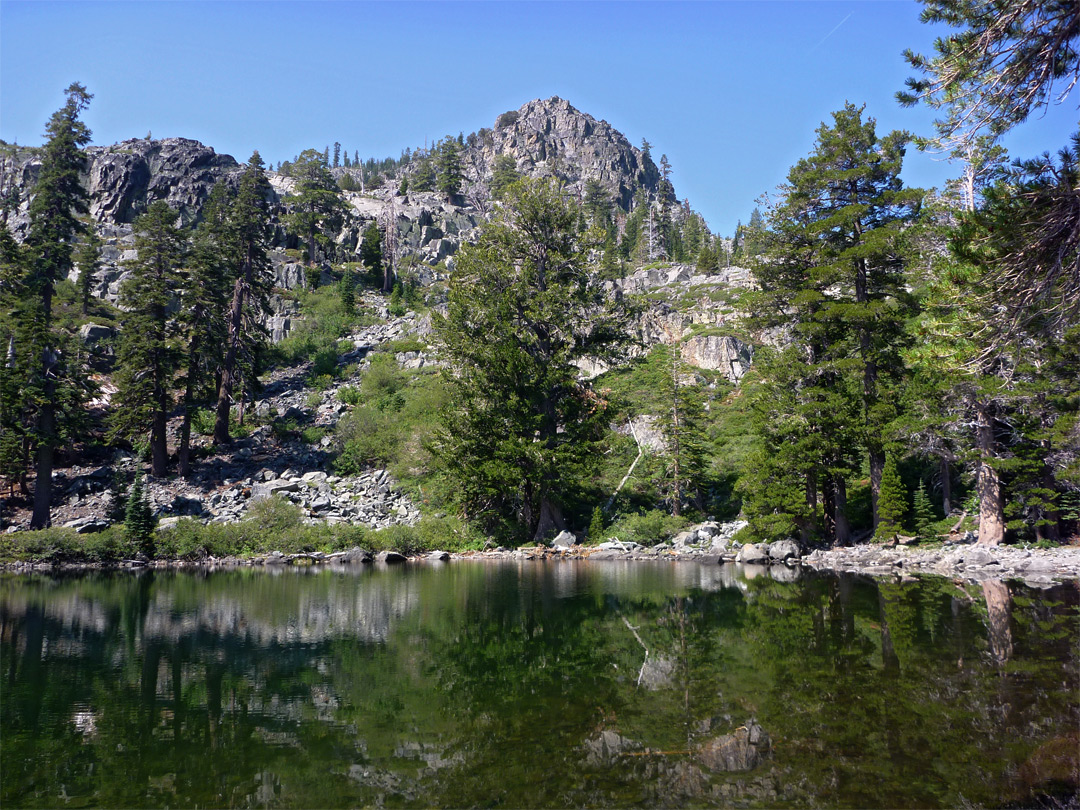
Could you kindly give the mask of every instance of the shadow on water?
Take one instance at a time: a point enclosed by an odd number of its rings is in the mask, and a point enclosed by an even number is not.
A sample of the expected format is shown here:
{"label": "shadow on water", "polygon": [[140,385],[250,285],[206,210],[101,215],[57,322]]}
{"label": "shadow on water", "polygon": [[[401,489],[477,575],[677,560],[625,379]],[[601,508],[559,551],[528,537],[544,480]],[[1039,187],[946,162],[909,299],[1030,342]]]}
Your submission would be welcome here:
{"label": "shadow on water", "polygon": [[1080,582],[1041,591],[1010,583],[959,584],[932,577],[909,582],[696,564],[506,562],[345,570],[283,569],[0,577],[0,754],[0,805],[21,806],[521,806],[816,806],[843,807],[1064,806],[1076,802],[1080,717]]}

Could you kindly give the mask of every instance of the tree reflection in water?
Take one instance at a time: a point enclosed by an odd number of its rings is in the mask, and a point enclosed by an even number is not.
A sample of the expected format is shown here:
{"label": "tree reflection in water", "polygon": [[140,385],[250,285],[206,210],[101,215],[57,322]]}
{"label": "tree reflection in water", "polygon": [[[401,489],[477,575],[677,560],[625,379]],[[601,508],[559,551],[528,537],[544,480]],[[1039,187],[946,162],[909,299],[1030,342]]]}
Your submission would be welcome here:
{"label": "tree reflection in water", "polygon": [[952,806],[961,802],[1026,804],[1077,790],[1078,590],[1074,583],[1043,591],[992,581],[974,587],[937,579],[903,582],[688,564],[546,563],[531,562],[389,569],[251,571],[3,578],[0,582],[3,698],[0,702],[0,802],[6,807],[90,803],[111,807],[180,805],[593,806]]}

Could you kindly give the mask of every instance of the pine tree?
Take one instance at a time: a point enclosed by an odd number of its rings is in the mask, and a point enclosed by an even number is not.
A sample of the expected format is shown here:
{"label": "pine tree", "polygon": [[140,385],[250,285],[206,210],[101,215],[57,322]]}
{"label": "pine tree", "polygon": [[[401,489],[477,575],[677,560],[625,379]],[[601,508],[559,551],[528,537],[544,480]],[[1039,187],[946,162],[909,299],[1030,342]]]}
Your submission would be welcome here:
{"label": "pine tree", "polygon": [[609,356],[625,335],[622,319],[606,300],[599,279],[586,271],[586,256],[575,233],[576,212],[553,182],[524,181],[510,188],[507,202],[483,228],[477,243],[461,248],[450,284],[447,315],[435,317],[437,336],[450,365],[446,380],[452,398],[435,449],[442,474],[451,481],[464,512],[494,526],[510,520],[538,542],[563,526],[562,501],[595,461],[607,425],[603,404],[580,382],[575,358]]}
{"label": "pine tree", "polygon": [[833,115],[833,124],[820,126],[815,151],[792,168],[780,199],[769,213],[769,229],[760,233],[765,253],[753,268],[760,287],[753,304],[758,326],[787,324],[814,359],[811,373],[820,380],[845,377],[858,382],[861,408],[859,443],[868,455],[874,520],[878,522],[876,505],[884,461],[884,441],[887,425],[897,415],[893,390],[904,369],[900,354],[905,342],[904,324],[914,304],[905,287],[903,230],[917,212],[923,192],[904,188],[899,175],[908,135],[896,132],[879,139],[872,119],[863,122],[862,109],[850,104]]}
{"label": "pine tree", "polygon": [[256,150],[250,159],[241,179],[239,191],[229,211],[230,259],[233,282],[233,294],[228,313],[228,330],[224,359],[222,363],[215,416],[214,441],[219,444],[230,443],[229,419],[234,389],[238,389],[244,365],[250,365],[265,337],[265,331],[260,322],[260,315],[268,309],[269,276],[267,200],[271,190],[265,175],[261,158]]}
{"label": "pine tree", "polygon": [[79,269],[78,282],[81,314],[85,316],[88,311],[90,298],[98,263],[100,258],[101,241],[92,223],[90,223],[87,228],[75,257],[75,262]]}
{"label": "pine tree", "polygon": [[292,176],[297,180],[294,193],[284,199],[290,210],[284,219],[291,231],[299,236],[307,238],[309,264],[317,264],[317,239],[323,231],[338,227],[345,209],[340,190],[319,153],[314,150],[304,150],[292,166]]}
{"label": "pine tree", "polygon": [[137,471],[127,498],[124,516],[124,527],[128,538],[138,543],[141,552],[148,557],[153,557],[156,549],[154,538],[156,523],[151,506],[145,492],[142,473]]}
{"label": "pine tree", "polygon": [[356,305],[355,286],[355,279],[352,270],[346,267],[339,282],[338,292],[343,311],[349,315],[355,314]]}
{"label": "pine tree", "polygon": [[913,527],[917,536],[921,538],[932,538],[935,519],[932,505],[924,483],[921,479],[914,495],[913,508]]}
{"label": "pine tree", "polygon": [[602,510],[600,506],[595,506],[591,516],[588,532],[588,538],[590,542],[595,544],[603,541],[604,535],[604,522]]}
{"label": "pine tree", "polygon": [[878,500],[878,523],[874,536],[877,541],[890,541],[903,530],[904,518],[906,511],[906,489],[899,474],[894,457],[888,453],[883,468]]}
{"label": "pine tree", "polygon": [[664,489],[668,492],[673,516],[680,516],[686,501],[700,502],[700,494],[707,468],[703,423],[704,419],[703,399],[697,386],[687,381],[688,369],[681,359],[680,344],[653,351],[664,366],[659,385],[664,397],[664,407],[659,414],[658,425],[667,445],[665,458]]}
{"label": "pine tree", "polygon": [[178,450],[178,473],[186,478],[191,472],[190,453],[191,420],[196,407],[210,403],[215,396],[214,377],[224,359],[223,349],[228,337],[227,311],[230,277],[235,272],[228,258],[234,251],[228,219],[231,202],[227,185],[219,182],[213,189],[202,211],[202,219],[193,236],[185,280],[182,288],[179,318],[183,343],[182,418]]}
{"label": "pine tree", "polygon": [[183,287],[182,269],[187,248],[186,239],[175,224],[178,214],[160,200],[153,203],[134,223],[136,258],[128,263],[131,274],[120,289],[120,304],[126,310],[114,379],[118,389],[114,398],[118,407],[111,415],[111,435],[136,436],[149,432],[153,476],[161,477],[167,474],[168,455],[166,430],[174,378],[180,366],[177,323],[169,316],[169,308],[177,291]]}
{"label": "pine tree", "polygon": [[491,184],[491,198],[498,200],[502,198],[507,188],[519,180],[521,176],[517,169],[515,159],[511,155],[503,153],[496,157],[493,166],[493,174]]}
{"label": "pine tree", "polygon": [[79,181],[86,162],[80,148],[90,141],[90,130],[78,118],[93,96],[80,84],[74,83],[66,89],[67,103],[51,117],[46,129],[49,139],[42,151],[42,164],[29,208],[30,225],[27,240],[32,259],[24,290],[33,303],[23,310],[24,321],[23,339],[15,351],[31,353],[38,358],[37,367],[26,381],[24,401],[36,403],[34,425],[28,436],[36,447],[36,480],[31,528],[44,528],[50,524],[51,491],[54,451],[61,439],[62,401],[69,398],[62,389],[77,391],[77,384],[70,375],[79,371],[67,368],[52,322],[52,301],[56,282],[67,276],[71,268],[74,237],[85,229],[77,217],[88,212],[87,193]]}
{"label": "pine tree", "polygon": [[437,183],[438,189],[451,199],[459,193],[463,178],[460,149],[460,144],[453,138],[448,136],[438,145],[437,156],[438,179]]}
{"label": "pine tree", "polygon": [[382,235],[376,221],[372,221],[364,230],[360,248],[360,258],[371,282],[382,286],[383,292],[390,292],[392,287],[392,278],[389,288],[386,283],[383,272]]}
{"label": "pine tree", "polygon": [[333,167],[336,168],[340,166],[341,149],[341,145],[339,142],[335,142],[333,146]]}

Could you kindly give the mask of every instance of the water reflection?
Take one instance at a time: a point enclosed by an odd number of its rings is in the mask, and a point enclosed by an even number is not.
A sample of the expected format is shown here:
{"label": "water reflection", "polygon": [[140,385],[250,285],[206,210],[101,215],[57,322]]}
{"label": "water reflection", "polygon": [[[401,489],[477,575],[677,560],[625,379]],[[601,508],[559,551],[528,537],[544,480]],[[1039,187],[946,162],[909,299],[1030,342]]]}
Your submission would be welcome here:
{"label": "water reflection", "polygon": [[995,581],[967,587],[938,579],[896,583],[800,572],[686,564],[514,562],[345,570],[293,569],[0,579],[0,752],[0,803],[5,807],[92,803],[104,806],[227,805],[260,806],[727,806],[732,805],[943,806],[1057,801],[1077,788],[1078,583],[1042,592]]}

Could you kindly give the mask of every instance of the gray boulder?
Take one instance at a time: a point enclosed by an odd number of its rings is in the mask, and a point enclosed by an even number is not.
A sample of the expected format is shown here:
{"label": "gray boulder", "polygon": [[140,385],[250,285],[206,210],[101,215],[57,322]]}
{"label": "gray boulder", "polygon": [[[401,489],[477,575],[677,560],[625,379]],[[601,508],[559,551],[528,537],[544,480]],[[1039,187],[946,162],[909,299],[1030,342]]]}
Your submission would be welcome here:
{"label": "gray boulder", "polygon": [[569,547],[577,544],[577,540],[574,534],[568,531],[564,530],[557,535],[552,542],[554,546],[562,546]]}
{"label": "gray boulder", "polygon": [[380,551],[375,557],[376,562],[388,564],[394,564],[406,562],[407,558],[403,555],[394,551]]}
{"label": "gray boulder", "polygon": [[770,560],[776,562],[785,562],[790,559],[798,560],[801,555],[800,548],[794,540],[788,539],[773,542],[768,547],[767,553]]}
{"label": "gray boulder", "polygon": [[749,564],[765,564],[768,560],[768,553],[758,545],[749,543],[743,545],[736,557],[737,562]]}

